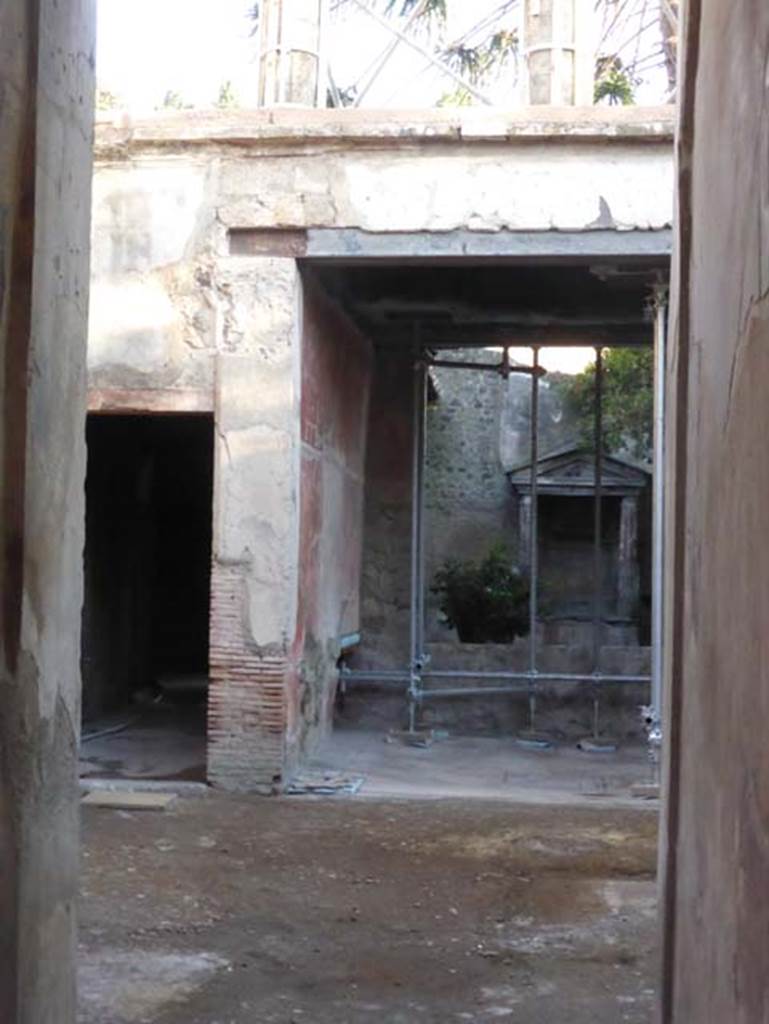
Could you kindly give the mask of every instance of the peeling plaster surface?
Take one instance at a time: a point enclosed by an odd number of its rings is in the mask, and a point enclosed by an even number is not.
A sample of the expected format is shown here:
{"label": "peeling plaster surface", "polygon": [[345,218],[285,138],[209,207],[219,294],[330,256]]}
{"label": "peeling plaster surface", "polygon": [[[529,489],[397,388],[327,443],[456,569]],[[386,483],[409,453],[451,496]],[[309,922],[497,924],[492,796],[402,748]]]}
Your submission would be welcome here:
{"label": "peeling plaster surface", "polygon": [[489,146],[479,153],[461,149],[448,155],[438,152],[347,153],[313,156],[289,164],[284,160],[265,161],[264,173],[254,176],[245,161],[223,163],[221,220],[226,226],[281,227],[354,227],[369,231],[444,231],[462,228],[477,230],[581,230],[594,226],[604,206],[610,213],[605,227],[650,229],[669,226],[671,221],[672,161],[667,146],[638,148],[624,143],[609,151],[599,144],[554,148],[535,143],[522,150],[501,145]]}
{"label": "peeling plaster surface", "polygon": [[[179,411],[183,401],[214,410],[216,427],[214,545],[212,577],[212,700],[209,778],[233,788],[278,786],[306,724],[327,719],[329,686],[323,684],[321,706],[309,700],[303,677],[326,674],[334,655],[329,641],[358,617],[350,582],[359,570],[354,555],[340,549],[327,525],[338,521],[357,542],[358,497],[350,462],[324,453],[313,469],[300,435],[300,408],[309,384],[302,376],[300,287],[296,261],[285,239],[301,244],[304,229],[354,229],[359,232],[643,230],[668,226],[672,218],[671,111],[568,111],[539,116],[433,112],[430,117],[394,114],[385,121],[323,112],[160,116],[151,122],[98,127],[93,242],[95,256],[88,375],[100,409],[136,390],[136,407]],[[301,618],[302,567],[307,550],[317,555],[319,568],[342,559],[343,574],[314,578],[324,621]],[[262,255],[236,255],[229,250],[231,228],[262,231]]]}
{"label": "peeling plaster surface", "polygon": [[[234,351],[261,351],[264,339],[281,320],[275,311],[287,301],[284,286],[268,277],[248,278],[241,261],[227,255],[227,229],[348,228],[372,232],[521,231],[640,230],[665,228],[672,222],[673,171],[669,129],[649,118],[605,123],[590,117],[587,139],[562,119],[559,132],[528,122],[526,137],[447,132],[444,120],[383,144],[374,127],[362,133],[307,135],[314,118],[308,120],[303,133],[287,125],[279,139],[254,127],[250,138],[242,137],[251,120],[245,111],[241,116],[221,115],[201,138],[192,130],[201,120],[157,118],[127,134],[103,124],[98,137],[94,200],[94,273],[89,358],[91,387],[214,387],[216,353]],[[233,143],[224,150],[219,143],[227,132]]]}

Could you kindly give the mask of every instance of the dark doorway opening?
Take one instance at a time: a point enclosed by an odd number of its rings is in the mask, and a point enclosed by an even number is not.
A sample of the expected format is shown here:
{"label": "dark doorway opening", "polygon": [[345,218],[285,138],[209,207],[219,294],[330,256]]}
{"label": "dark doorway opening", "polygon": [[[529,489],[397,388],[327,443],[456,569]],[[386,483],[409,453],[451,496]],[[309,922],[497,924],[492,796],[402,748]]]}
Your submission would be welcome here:
{"label": "dark doorway opening", "polygon": [[204,776],[213,485],[213,417],[194,413],[147,416],[99,414],[87,417],[87,446],[85,586],[82,651],[84,743],[82,757],[95,766],[92,773],[159,777]]}

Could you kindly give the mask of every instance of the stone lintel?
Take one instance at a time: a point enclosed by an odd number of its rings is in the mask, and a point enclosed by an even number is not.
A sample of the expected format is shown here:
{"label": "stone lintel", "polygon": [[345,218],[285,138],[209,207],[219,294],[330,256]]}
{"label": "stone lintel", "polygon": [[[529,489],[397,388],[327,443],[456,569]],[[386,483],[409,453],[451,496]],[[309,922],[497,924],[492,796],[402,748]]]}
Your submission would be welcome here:
{"label": "stone lintel", "polygon": [[539,107],[508,111],[493,109],[402,111],[353,110],[259,110],[162,112],[145,119],[134,120],[119,111],[97,121],[95,159],[109,159],[126,150],[220,146],[256,147],[263,146],[387,146],[427,144],[543,143],[607,142],[673,144],[676,109],[672,106],[653,107]]}
{"label": "stone lintel", "polygon": [[92,413],[135,414],[210,413],[214,411],[213,390],[173,389],[95,388],[90,388],[88,392],[88,411]]}

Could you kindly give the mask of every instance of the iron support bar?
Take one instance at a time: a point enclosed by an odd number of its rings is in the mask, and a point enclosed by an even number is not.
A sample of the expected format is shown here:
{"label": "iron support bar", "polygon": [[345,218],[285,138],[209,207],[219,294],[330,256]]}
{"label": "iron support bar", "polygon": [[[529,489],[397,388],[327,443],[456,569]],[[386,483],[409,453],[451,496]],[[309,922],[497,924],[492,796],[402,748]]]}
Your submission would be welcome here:
{"label": "iron support bar", "polygon": [[529,727],[532,732],[535,728],[537,691],[536,686],[537,662],[536,654],[537,642],[538,580],[538,495],[539,427],[539,349],[533,346],[532,351],[530,417],[530,496],[531,506],[530,517],[529,580],[529,668],[530,676],[528,685]]}
{"label": "iron support bar", "polygon": [[[594,590],[593,613],[593,661],[594,675],[598,677],[602,642],[602,595],[603,573],[602,542],[602,516],[603,428],[602,404],[603,392],[603,357],[601,348],[597,346],[595,364],[594,410],[594,485],[595,489],[594,512]],[[599,693],[597,680],[594,685],[593,704],[593,735],[596,740],[599,734]]]}
{"label": "iron support bar", "polygon": [[[408,669],[340,669],[340,677],[348,684],[376,682],[401,688],[405,682],[409,709],[409,730],[415,731],[417,709],[422,701],[454,697],[486,696],[528,693],[530,728],[534,728],[539,683],[561,684],[592,683],[594,710],[593,732],[597,737],[600,687],[604,685],[649,684],[661,665],[660,646],[656,643],[652,675],[607,675],[599,672],[603,609],[602,582],[603,458],[603,352],[596,346],[594,428],[595,452],[593,659],[593,673],[550,673],[537,670],[538,547],[539,378],[546,373],[539,361],[539,346],[532,346],[532,366],[526,367],[511,366],[507,347],[498,365],[432,359],[424,352],[424,344],[415,334],[414,345],[410,615],[410,665]],[[505,378],[512,372],[531,375],[530,447],[531,451],[531,524],[528,551],[530,580],[529,609],[530,642],[527,671],[483,671],[429,668],[425,645],[425,465],[427,441],[427,367],[493,371]],[[661,483],[662,417],[662,390],[664,383],[664,343],[665,301],[655,306],[655,367],[655,479]],[[655,611],[652,624],[661,637],[661,530],[656,517],[661,521],[662,499],[655,488]],[[499,685],[424,688],[424,680],[485,680]],[[660,704],[660,694],[658,689],[652,700]]]}
{"label": "iron support bar", "polygon": [[[393,37],[388,43],[385,49],[378,55],[373,64],[364,74],[363,79],[367,79],[357,95],[353,107],[359,107],[383,70],[403,40],[401,36],[393,33]],[[405,36],[414,22],[422,12],[422,4],[416,4],[409,18],[401,30]]]}
{"label": "iron support bar", "polygon": [[412,475],[411,589],[410,604],[411,662],[408,694],[409,702],[409,728],[412,733],[416,725],[416,708],[421,687],[421,676],[424,658],[424,556],[423,552],[424,528],[424,487],[426,394],[427,376],[425,364],[415,346],[413,402]]}
{"label": "iron support bar", "polygon": [[411,677],[409,671],[386,670],[361,670],[342,668],[340,671],[340,678],[352,681],[380,681],[397,683],[404,682],[409,682]]}
{"label": "iron support bar", "polygon": [[[601,683],[616,684],[647,684],[651,681],[648,675],[576,674],[536,672],[536,681],[560,684],[571,684],[597,681]],[[420,681],[426,679],[486,679],[492,681],[506,680],[527,683],[531,677],[530,672],[454,670],[427,670],[420,674]],[[379,681],[387,683],[398,684],[409,681],[411,677],[410,672],[383,672],[350,670],[346,669],[341,671],[341,677],[349,683]],[[492,692],[494,688],[484,687],[457,688],[458,695],[475,692],[485,693]],[[439,688],[421,689],[417,698],[444,692]],[[521,690],[527,690],[524,685]]]}
{"label": "iron support bar", "polygon": [[648,729],[651,759],[657,775],[662,739],[663,691],[664,575],[665,542],[664,533],[665,505],[665,439],[666,328],[667,318],[667,290],[660,286],[655,293],[653,302],[654,318],[654,401],[652,547],[652,620],[651,624],[652,656],[651,691],[651,715]]}
{"label": "iron support bar", "polygon": [[456,697],[501,696],[527,692],[528,688],[526,682],[516,685],[481,687],[453,688],[447,688],[423,690],[419,700],[452,698]]}
{"label": "iron support bar", "polygon": [[529,680],[533,676],[539,681],[574,682],[599,681],[624,681],[636,683],[650,683],[650,675],[637,675],[590,673],[575,673],[521,672],[500,670],[496,671],[450,670],[428,670],[423,673],[423,678],[464,678]]}
{"label": "iron support bar", "polygon": [[[420,696],[420,702],[429,699],[437,699],[457,697],[468,697],[501,695],[528,692],[527,682],[521,681],[517,686],[512,680],[510,685],[502,686],[439,688],[422,690]],[[649,677],[601,677],[601,685],[640,684],[649,683]],[[553,678],[539,675],[538,681],[546,680],[555,684],[585,681],[585,679]]]}
{"label": "iron support bar", "polygon": [[536,377],[546,375],[546,370],[538,366],[532,367],[510,365],[509,360],[504,359],[499,363],[477,363],[462,361],[432,359],[428,357],[425,361],[426,365],[430,367],[441,368],[475,370],[495,372],[506,378],[511,374],[517,374],[532,375]]}
{"label": "iron support bar", "polygon": [[427,49],[416,42],[386,19],[378,14],[362,0],[353,0],[357,7],[368,15],[382,27],[394,35],[401,41],[421,55],[424,59],[441,71],[482,103],[486,105],[492,105],[491,100],[477,89],[465,78],[457,73]]}

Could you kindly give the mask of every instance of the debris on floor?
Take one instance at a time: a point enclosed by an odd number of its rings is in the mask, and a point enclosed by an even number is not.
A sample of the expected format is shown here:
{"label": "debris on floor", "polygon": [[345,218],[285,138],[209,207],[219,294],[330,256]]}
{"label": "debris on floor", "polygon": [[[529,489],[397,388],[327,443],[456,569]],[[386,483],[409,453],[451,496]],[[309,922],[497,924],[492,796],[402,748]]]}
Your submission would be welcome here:
{"label": "debris on floor", "polygon": [[92,790],[83,797],[81,803],[85,805],[103,808],[126,810],[165,811],[176,801],[176,794],[156,791],[103,789],[105,790]]}
{"label": "debris on floor", "polygon": [[400,743],[406,746],[427,749],[435,742],[449,738],[449,731],[442,729],[419,729],[412,731],[390,729],[383,738],[386,743]]}
{"label": "debris on floor", "polygon": [[303,773],[295,777],[287,786],[285,790],[286,795],[318,795],[327,796],[341,794],[354,795],[358,793],[364,781],[363,777],[352,777],[331,772],[318,771]]}
{"label": "debris on floor", "polygon": [[652,800],[658,800],[660,796],[660,785],[657,783],[644,783],[640,782],[635,784],[631,787],[631,794],[635,799]]}
{"label": "debris on floor", "polygon": [[516,738],[517,744],[525,749],[542,750],[551,750],[555,745],[553,738],[549,734],[530,730],[519,732]]}
{"label": "debris on floor", "polygon": [[617,751],[618,745],[616,741],[604,738],[584,738],[576,744],[578,750],[587,753],[609,754]]}

